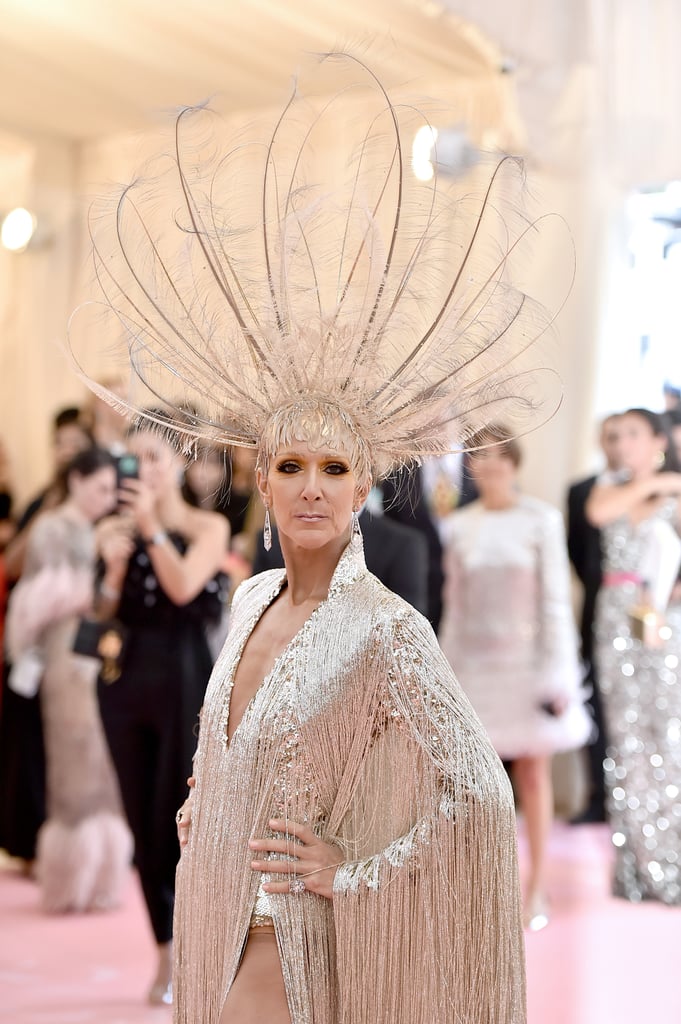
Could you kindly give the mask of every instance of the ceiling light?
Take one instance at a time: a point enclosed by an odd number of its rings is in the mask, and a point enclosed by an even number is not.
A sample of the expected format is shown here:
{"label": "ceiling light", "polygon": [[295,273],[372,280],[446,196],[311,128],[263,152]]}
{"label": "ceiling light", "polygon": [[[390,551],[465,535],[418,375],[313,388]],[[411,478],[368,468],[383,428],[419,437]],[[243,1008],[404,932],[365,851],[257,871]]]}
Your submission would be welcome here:
{"label": "ceiling light", "polygon": [[25,208],[18,207],[7,213],[3,220],[0,229],[0,241],[3,247],[10,251],[21,252],[27,248],[35,232],[37,222],[35,216]]}

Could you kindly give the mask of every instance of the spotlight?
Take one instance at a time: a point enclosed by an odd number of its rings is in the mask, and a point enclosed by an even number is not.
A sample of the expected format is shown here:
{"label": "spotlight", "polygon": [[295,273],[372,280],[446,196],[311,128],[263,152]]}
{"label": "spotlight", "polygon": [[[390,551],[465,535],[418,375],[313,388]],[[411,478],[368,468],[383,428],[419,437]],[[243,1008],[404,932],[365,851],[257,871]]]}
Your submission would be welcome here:
{"label": "spotlight", "polygon": [[5,249],[14,252],[20,252],[26,249],[34,235],[37,224],[36,217],[27,209],[19,207],[7,213],[2,221],[0,229],[0,242]]}
{"label": "spotlight", "polygon": [[434,171],[431,155],[438,137],[438,130],[427,124],[419,128],[414,138],[412,146],[412,168],[417,180],[428,181],[433,177]]}
{"label": "spotlight", "polygon": [[456,126],[439,130],[429,125],[423,125],[416,133],[412,147],[412,168],[415,175],[420,181],[429,181],[433,176],[435,166],[443,177],[454,178],[464,173],[478,162],[480,154],[477,148],[472,144],[463,128]]}

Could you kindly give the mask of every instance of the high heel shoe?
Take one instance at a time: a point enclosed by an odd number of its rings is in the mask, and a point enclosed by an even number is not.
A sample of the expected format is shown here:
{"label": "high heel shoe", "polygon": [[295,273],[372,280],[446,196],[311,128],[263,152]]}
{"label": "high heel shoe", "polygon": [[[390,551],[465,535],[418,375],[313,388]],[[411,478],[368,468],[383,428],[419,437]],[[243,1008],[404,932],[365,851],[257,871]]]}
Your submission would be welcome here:
{"label": "high heel shoe", "polygon": [[151,988],[148,995],[148,1002],[152,1005],[172,1005],[172,981],[166,984],[160,983],[155,983]]}
{"label": "high heel shoe", "polygon": [[535,932],[542,930],[549,924],[550,920],[548,905],[546,900],[542,893],[534,895],[528,899],[523,911],[523,922],[524,928],[530,931]]}

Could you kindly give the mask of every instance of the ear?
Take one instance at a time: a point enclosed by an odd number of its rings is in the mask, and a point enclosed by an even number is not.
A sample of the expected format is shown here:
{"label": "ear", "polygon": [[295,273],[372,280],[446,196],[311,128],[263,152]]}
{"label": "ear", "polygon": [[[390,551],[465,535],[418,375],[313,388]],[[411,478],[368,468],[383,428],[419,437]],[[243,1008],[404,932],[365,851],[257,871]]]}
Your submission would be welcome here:
{"label": "ear", "polygon": [[256,485],[263,503],[267,507],[271,506],[271,492],[266,474],[260,465],[256,470]]}
{"label": "ear", "polygon": [[364,505],[371,490],[371,481],[367,481],[355,489],[354,502],[354,508],[358,510]]}

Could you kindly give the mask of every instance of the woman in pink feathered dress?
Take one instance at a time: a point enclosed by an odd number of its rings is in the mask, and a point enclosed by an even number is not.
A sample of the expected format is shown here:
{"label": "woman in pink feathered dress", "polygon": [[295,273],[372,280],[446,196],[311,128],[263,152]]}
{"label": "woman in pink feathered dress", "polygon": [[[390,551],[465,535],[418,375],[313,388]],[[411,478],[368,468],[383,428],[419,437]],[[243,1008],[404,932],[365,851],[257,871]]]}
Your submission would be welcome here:
{"label": "woman in pink feathered dress", "polygon": [[91,449],[77,455],[68,471],[68,495],[61,507],[41,515],[31,530],[25,570],[10,599],[7,621],[7,643],[13,667],[9,685],[28,697],[40,687],[47,765],[47,818],[38,835],[37,870],[45,909],[51,912],[105,909],[118,904],[132,854],[132,840],[122,814],[118,789],[100,721],[96,693],[99,660],[72,653],[73,643],[80,617],[93,606],[95,554],[94,523],[113,508],[116,498],[116,472],[114,458],[100,449]]}

